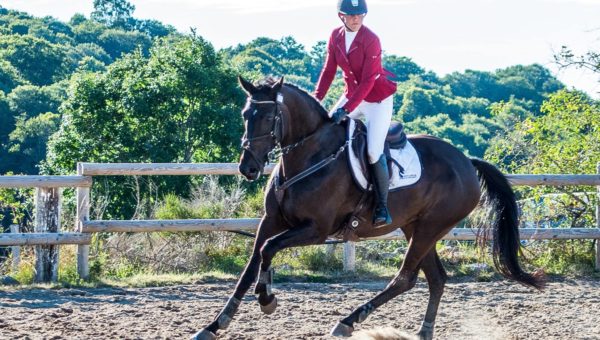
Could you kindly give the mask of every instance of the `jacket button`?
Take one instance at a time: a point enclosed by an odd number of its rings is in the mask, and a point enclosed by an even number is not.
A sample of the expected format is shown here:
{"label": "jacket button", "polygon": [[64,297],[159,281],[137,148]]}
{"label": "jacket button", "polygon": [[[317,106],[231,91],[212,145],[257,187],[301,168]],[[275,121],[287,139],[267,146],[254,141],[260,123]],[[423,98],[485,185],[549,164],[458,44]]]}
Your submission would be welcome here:
{"label": "jacket button", "polygon": [[351,71],[348,73],[353,74],[353,72]]}
{"label": "jacket button", "polygon": [[355,79],[354,82],[355,84],[359,84],[358,83]]}

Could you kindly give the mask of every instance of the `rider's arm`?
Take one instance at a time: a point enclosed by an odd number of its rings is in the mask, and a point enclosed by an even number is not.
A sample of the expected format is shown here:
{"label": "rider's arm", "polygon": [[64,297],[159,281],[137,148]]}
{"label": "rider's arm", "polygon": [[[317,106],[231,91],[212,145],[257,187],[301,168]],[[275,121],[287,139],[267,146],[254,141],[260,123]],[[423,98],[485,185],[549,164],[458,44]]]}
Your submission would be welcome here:
{"label": "rider's arm", "polygon": [[319,78],[314,95],[320,101],[325,97],[332,83],[336,73],[337,69],[337,63],[335,58],[334,45],[334,35],[332,34],[328,42],[326,60]]}

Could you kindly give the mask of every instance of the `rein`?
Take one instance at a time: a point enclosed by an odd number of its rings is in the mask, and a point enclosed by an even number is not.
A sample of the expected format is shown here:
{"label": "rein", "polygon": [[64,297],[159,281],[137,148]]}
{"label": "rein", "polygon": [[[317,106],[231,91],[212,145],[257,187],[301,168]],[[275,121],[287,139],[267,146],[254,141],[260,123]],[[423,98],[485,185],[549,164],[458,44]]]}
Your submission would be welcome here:
{"label": "rein", "polygon": [[261,163],[256,155],[250,150],[251,142],[268,138],[272,138],[276,146],[269,154],[269,160],[273,161],[282,156],[286,155],[294,149],[302,145],[317,134],[320,129],[318,129],[312,133],[304,137],[298,142],[282,147],[281,143],[283,138],[283,113],[279,108],[279,104],[283,104],[283,96],[280,94],[277,95],[277,101],[262,101],[251,99],[248,100],[254,104],[270,104],[275,105],[274,114],[274,122],[270,132],[260,136],[251,138],[242,138],[242,148],[249,152],[254,159],[259,164]]}
{"label": "rein", "polygon": [[[251,138],[242,138],[242,148],[249,152],[258,165],[262,163],[250,148],[252,142],[267,138],[271,138],[275,144],[275,148],[268,154],[268,160],[274,160],[287,154],[298,147],[302,146],[304,143],[316,135],[323,127],[320,128],[308,135],[304,137],[299,141],[283,147],[281,145],[283,137],[283,113],[279,106],[283,104],[283,95],[279,93],[276,101],[262,101],[249,98],[250,103],[261,105],[262,104],[269,104],[274,105],[274,122],[270,132],[260,136]],[[350,144],[351,139],[345,142],[335,153],[313,165],[289,179],[285,180],[281,184],[278,174],[276,174],[273,182],[277,201],[281,204],[285,190],[294,184],[321,169],[337,159]],[[333,122],[326,126],[331,126],[336,123]]]}

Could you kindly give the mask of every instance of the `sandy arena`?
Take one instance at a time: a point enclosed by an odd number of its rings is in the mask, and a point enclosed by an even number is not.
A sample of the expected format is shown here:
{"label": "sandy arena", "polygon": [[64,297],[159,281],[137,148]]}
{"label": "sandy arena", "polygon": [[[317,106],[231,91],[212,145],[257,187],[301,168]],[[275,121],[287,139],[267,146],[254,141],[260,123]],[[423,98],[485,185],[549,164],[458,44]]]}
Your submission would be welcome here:
{"label": "sandy arena", "polygon": [[[212,319],[223,306],[234,286],[233,282],[136,289],[102,288],[98,289],[20,290],[0,290],[0,302],[2,313],[0,321],[0,339],[186,339]],[[550,282],[546,291],[540,293],[507,281],[485,282],[448,282],[438,316],[435,337],[441,339],[600,339],[600,280],[567,280]],[[387,283],[382,281],[344,284],[286,283],[275,284],[274,290],[279,300],[278,310],[271,316],[261,314],[254,296],[246,297],[236,317],[227,330],[219,333],[221,339],[335,339],[327,334],[339,320],[380,291]],[[357,330],[378,327],[392,327],[410,333],[416,333],[426,306],[427,296],[427,285],[420,280],[415,288],[382,306],[363,323],[357,326]]]}

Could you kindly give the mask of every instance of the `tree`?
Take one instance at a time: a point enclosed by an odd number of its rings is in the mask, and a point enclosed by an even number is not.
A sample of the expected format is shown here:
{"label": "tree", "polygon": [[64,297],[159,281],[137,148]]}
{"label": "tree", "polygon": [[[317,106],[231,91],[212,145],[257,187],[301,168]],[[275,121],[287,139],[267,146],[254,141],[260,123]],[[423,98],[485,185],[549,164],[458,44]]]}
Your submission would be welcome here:
{"label": "tree", "polygon": [[11,92],[14,88],[18,86],[27,83],[21,76],[16,68],[9,62],[4,60],[0,60],[0,91],[7,93]]}
{"label": "tree", "polygon": [[47,85],[66,77],[70,70],[69,68],[70,62],[66,59],[67,55],[65,47],[47,42],[48,41],[28,35],[11,35],[9,36],[0,36],[0,59],[4,59],[10,62],[19,72],[25,79],[36,85]]}
{"label": "tree", "polygon": [[87,57],[91,57],[105,64],[109,64],[113,61],[109,54],[100,46],[96,44],[92,43],[85,43],[79,44],[74,48],[72,58],[78,62]]}
{"label": "tree", "polygon": [[15,120],[6,98],[3,91],[0,91],[0,157],[3,161],[0,162],[0,175],[5,173],[9,169],[6,161],[7,157],[8,149],[8,137],[9,133],[13,130],[15,124]]}
{"label": "tree", "polygon": [[326,56],[327,50],[327,41],[318,41],[312,48],[308,56],[310,60],[310,68],[309,66],[310,79],[313,83],[317,82],[324,64]]}
{"label": "tree", "polygon": [[54,113],[48,112],[29,119],[24,115],[17,118],[15,129],[10,133],[9,138],[10,145],[9,150],[9,163],[13,164],[11,170],[16,173],[20,173],[32,175],[38,174],[39,170],[37,166],[46,156],[47,142],[50,136],[57,131],[60,121],[60,115]]}
{"label": "tree", "polygon": [[396,76],[390,79],[400,82],[405,81],[409,79],[411,75],[421,75],[425,73],[424,69],[419,66],[415,63],[410,58],[401,56],[392,55],[388,56],[384,56],[383,61],[383,66],[390,71]]}
{"label": "tree", "polygon": [[40,87],[32,85],[24,85],[16,88],[7,96],[7,98],[14,116],[24,115],[28,118],[33,117],[46,112],[58,112],[58,108],[63,100],[65,95],[59,85]]}
{"label": "tree", "polygon": [[[596,172],[596,166],[600,160],[600,103],[591,99],[581,92],[561,90],[544,102],[541,109],[543,115],[530,117],[516,124],[513,131],[499,138],[494,139],[485,157],[503,166],[507,172],[541,174],[545,173],[566,174],[591,174]],[[571,186],[557,189],[565,196],[553,197],[553,203],[563,207],[553,216],[555,217],[562,214],[567,227],[584,227],[592,224],[596,192],[584,187]],[[546,195],[552,192],[553,188],[541,187],[524,189],[531,192],[538,201],[543,202]]]}
{"label": "tree", "polygon": [[526,65],[517,65],[496,71],[496,75],[499,83],[506,88],[506,92],[517,99],[531,100],[538,104],[535,111],[539,111],[539,108],[544,100],[551,94],[565,87],[564,85],[554,77],[548,69],[538,64]]}
{"label": "tree", "polygon": [[108,53],[113,60],[119,58],[124,54],[132,52],[138,48],[141,48],[144,54],[147,54],[152,43],[150,39],[146,34],[136,31],[126,31],[119,29],[110,29],[104,31],[98,38],[100,46]]}
{"label": "tree", "polygon": [[489,99],[494,102],[508,99],[509,94],[506,91],[498,82],[497,78],[493,73],[471,70],[466,70],[464,73],[454,72],[444,77],[442,81],[450,86],[453,94],[463,97],[484,97]]}
{"label": "tree", "polygon": [[[139,51],[125,56],[108,67],[105,74],[78,74],[73,79],[69,96],[62,106],[64,118],[59,131],[50,139],[48,156],[44,168],[46,173],[71,173],[78,161],[105,162],[219,162],[236,160],[238,153],[238,145],[242,130],[240,111],[244,97],[242,91],[238,89],[235,74],[225,66],[209,43],[196,36],[187,36],[171,42],[169,38],[158,40],[147,58]],[[113,216],[131,218],[134,210],[130,201],[131,190],[122,184],[111,192],[111,196],[120,203],[109,212]],[[161,192],[171,191],[186,195],[190,178],[183,177],[177,178],[156,179]]]}
{"label": "tree", "polygon": [[135,6],[126,0],[94,0],[94,10],[91,14],[91,19],[112,28],[131,28],[131,23],[132,15],[135,9]]}
{"label": "tree", "polygon": [[154,38],[157,37],[164,37],[170,34],[173,34],[177,32],[173,26],[169,25],[165,25],[160,22],[156,20],[149,19],[143,20],[138,20],[134,20],[135,24],[134,29],[145,33],[149,36]]}

